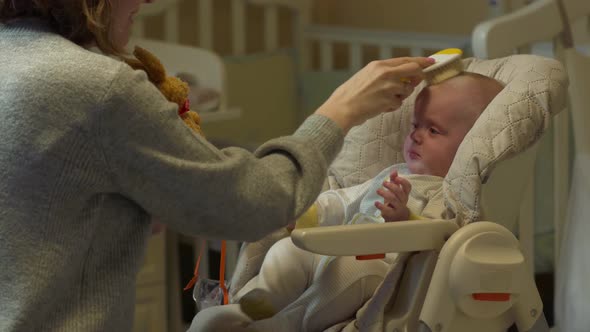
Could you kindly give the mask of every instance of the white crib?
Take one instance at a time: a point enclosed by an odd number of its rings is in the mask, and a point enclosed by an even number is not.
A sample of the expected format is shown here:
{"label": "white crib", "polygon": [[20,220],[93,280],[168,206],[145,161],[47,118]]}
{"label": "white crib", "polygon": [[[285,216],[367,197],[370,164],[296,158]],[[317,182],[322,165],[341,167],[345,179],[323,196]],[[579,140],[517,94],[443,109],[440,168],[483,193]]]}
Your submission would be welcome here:
{"label": "white crib", "polygon": [[[254,126],[257,117],[272,114],[283,121],[280,131],[268,135],[287,134],[339,84],[355,71],[371,60],[401,55],[427,55],[442,48],[457,47],[471,54],[471,36],[416,33],[406,33],[311,25],[311,0],[228,0],[226,8],[212,0],[160,0],[143,8],[134,27],[134,41],[156,53],[171,71],[193,71],[209,86],[219,89],[223,100],[219,110],[202,115],[207,133],[207,123],[212,126],[213,135],[231,140],[233,135],[238,140],[253,138],[254,144],[266,138],[242,135],[238,132],[227,133],[228,123],[240,122],[242,127]],[[561,119],[540,144],[540,160],[551,159],[554,166],[551,173],[543,172],[543,163],[539,161],[536,168],[542,173],[531,172],[531,185],[526,192],[525,204],[521,207],[521,233],[532,236],[521,236],[525,254],[534,262],[533,221],[540,218],[548,201],[553,206],[550,224],[563,220],[567,198],[570,161],[568,147],[569,128],[566,119]],[[277,96],[274,104],[257,104],[257,108],[247,105],[234,97],[238,88],[241,95],[251,93],[252,74],[267,72],[270,64],[275,76],[259,76],[258,80],[271,80],[276,77],[291,83],[279,84],[264,82],[268,96]],[[183,329],[177,313],[181,286],[177,273],[166,275],[167,285],[158,297],[169,306],[168,324],[159,324],[158,331]],[[179,235],[168,233],[153,240],[163,248],[167,240],[170,253],[175,251],[173,247]],[[230,277],[238,252],[238,243],[232,243],[228,250],[228,273]],[[151,271],[166,258],[174,264],[167,269],[178,270],[177,256],[171,254],[153,262]],[[539,179],[551,178],[553,190],[541,194],[535,189],[548,188]],[[200,273],[206,276],[210,273],[206,249]],[[144,309],[144,316],[157,317],[157,309]],[[217,40],[215,31],[224,31],[224,40]],[[216,243],[210,241],[209,246],[215,251]],[[189,7],[195,15],[185,13]]]}

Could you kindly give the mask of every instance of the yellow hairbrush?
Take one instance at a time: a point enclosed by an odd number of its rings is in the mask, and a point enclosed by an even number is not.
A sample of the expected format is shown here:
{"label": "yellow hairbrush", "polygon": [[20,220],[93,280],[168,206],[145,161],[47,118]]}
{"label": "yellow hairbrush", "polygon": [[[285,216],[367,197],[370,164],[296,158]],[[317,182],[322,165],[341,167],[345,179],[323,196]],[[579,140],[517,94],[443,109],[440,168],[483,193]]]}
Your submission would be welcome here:
{"label": "yellow hairbrush", "polygon": [[443,81],[456,76],[463,72],[464,68],[462,60],[462,50],[455,48],[451,48],[442,50],[431,55],[428,57],[434,59],[435,63],[427,67],[423,71],[427,85],[437,84]]}

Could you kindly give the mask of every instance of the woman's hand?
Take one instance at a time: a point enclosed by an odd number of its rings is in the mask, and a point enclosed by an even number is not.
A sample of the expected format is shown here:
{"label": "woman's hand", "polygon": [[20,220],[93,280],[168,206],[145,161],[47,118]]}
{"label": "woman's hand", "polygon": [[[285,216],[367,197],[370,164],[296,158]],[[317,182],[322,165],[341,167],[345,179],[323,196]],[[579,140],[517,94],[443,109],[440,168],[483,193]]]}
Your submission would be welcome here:
{"label": "woman's hand", "polygon": [[371,118],[381,113],[395,110],[400,107],[403,100],[413,92],[414,88],[423,78],[422,69],[434,63],[433,59],[421,57],[405,57],[374,61],[370,63],[337,88],[328,99],[316,112],[331,119],[346,132],[354,126],[359,125]]}
{"label": "woman's hand", "polygon": [[411,189],[411,185],[409,181],[399,176],[397,171],[395,169],[390,175],[390,181],[386,181],[383,183],[383,187],[377,190],[378,195],[384,198],[384,203],[378,202],[380,201],[375,202],[375,206],[381,211],[381,215],[386,222],[408,220],[410,215],[410,210],[406,207]]}

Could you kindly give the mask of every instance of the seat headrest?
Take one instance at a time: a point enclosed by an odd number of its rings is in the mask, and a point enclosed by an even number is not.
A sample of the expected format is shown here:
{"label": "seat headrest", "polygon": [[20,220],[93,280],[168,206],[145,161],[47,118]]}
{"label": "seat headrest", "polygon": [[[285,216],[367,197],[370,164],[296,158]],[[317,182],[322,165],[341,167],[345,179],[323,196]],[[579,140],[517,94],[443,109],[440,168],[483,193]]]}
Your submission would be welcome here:
{"label": "seat headrest", "polygon": [[[471,58],[463,60],[466,70],[494,78],[505,84],[505,88],[494,98],[466,136],[459,148],[444,182],[443,189],[448,218],[456,218],[461,225],[476,220],[480,217],[480,197],[482,185],[496,164],[521,152],[533,145],[541,136],[550,123],[551,117],[565,108],[568,80],[563,66],[556,60],[534,55],[513,55],[504,58],[485,60]],[[390,165],[403,162],[402,148],[404,140],[410,129],[415,98],[423,86],[419,86],[411,96],[407,98],[398,110],[380,115],[351,130],[346,137],[342,151],[330,167],[328,174],[332,182],[339,187],[349,187],[363,182],[371,178]]]}

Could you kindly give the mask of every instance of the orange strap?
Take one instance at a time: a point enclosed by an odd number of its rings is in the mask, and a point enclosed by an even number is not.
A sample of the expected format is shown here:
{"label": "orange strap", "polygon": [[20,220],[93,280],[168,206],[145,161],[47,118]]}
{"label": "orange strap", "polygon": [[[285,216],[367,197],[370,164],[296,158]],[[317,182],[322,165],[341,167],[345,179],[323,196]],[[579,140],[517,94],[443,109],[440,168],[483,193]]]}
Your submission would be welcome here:
{"label": "orange strap", "polygon": [[202,254],[204,247],[204,240],[201,240],[200,243],[199,253],[194,271],[194,274],[192,278],[183,290],[185,291],[191,289],[195,284],[198,278],[198,272],[200,264]]}
{"label": "orange strap", "polygon": [[222,239],[221,243],[220,264],[219,276],[220,282],[220,288],[222,289],[223,293],[223,303],[224,305],[228,304],[228,292],[225,283],[225,277],[226,245],[226,241]]}
{"label": "orange strap", "polygon": [[[228,291],[225,284],[225,273],[226,251],[226,241],[222,239],[221,243],[220,264],[219,276],[220,282],[220,287],[223,293],[223,303],[224,305],[228,304]],[[189,290],[194,287],[198,278],[198,272],[203,251],[204,247],[205,240],[201,240],[199,254],[196,265],[194,270],[194,274],[192,278],[183,290]]]}
{"label": "orange strap", "polygon": [[510,300],[510,293],[472,293],[472,298],[477,301],[499,302],[506,302]]}
{"label": "orange strap", "polygon": [[370,254],[368,255],[360,255],[356,256],[356,259],[359,260],[366,260],[381,259],[385,258],[385,254]]}

